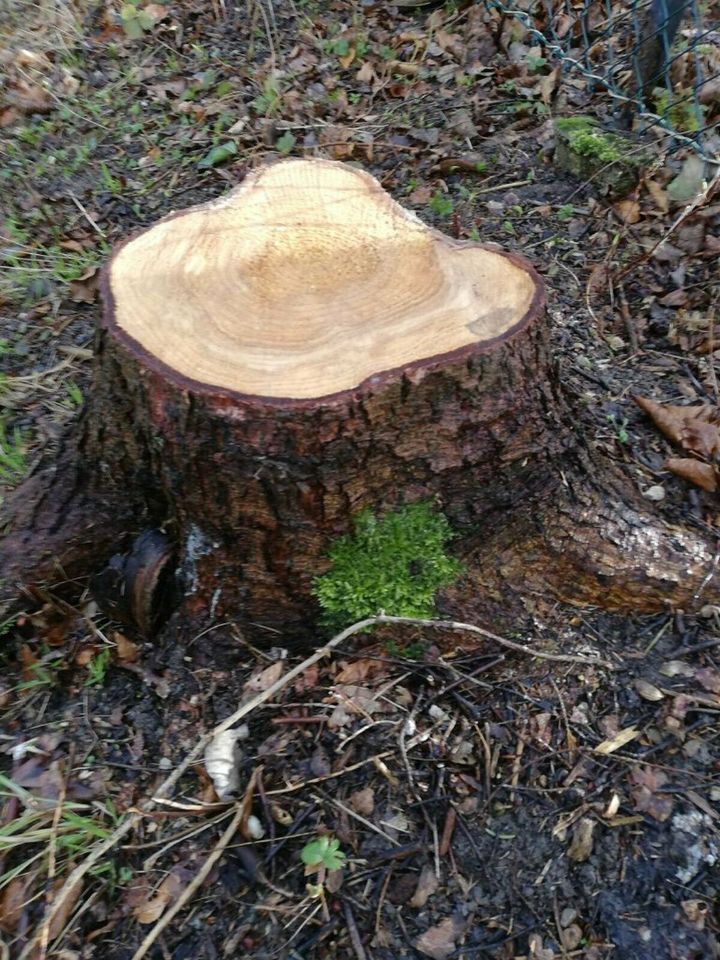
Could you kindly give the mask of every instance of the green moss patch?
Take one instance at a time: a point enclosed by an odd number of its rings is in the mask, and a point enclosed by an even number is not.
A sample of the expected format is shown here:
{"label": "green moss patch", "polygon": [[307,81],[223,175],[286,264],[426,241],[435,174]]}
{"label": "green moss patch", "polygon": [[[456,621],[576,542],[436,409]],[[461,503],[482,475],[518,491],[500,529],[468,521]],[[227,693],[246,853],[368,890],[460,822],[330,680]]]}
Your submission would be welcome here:
{"label": "green moss patch", "polygon": [[556,143],[556,163],[563,169],[583,179],[591,180],[600,188],[616,194],[628,193],[637,182],[639,170],[648,159],[645,151],[639,150],[635,142],[619,135],[601,130],[592,117],[580,116],[555,119]]}
{"label": "green moss patch", "polygon": [[425,618],[435,613],[435,595],[437,590],[454,582],[462,571],[461,563],[445,553],[445,545],[454,536],[447,519],[428,502],[420,502],[402,508],[378,520],[368,509],[355,519],[353,532],[335,541],[328,554],[332,564],[328,573],[316,580],[316,595],[324,612],[324,620],[328,625],[338,627],[373,615],[382,610],[391,615]]}

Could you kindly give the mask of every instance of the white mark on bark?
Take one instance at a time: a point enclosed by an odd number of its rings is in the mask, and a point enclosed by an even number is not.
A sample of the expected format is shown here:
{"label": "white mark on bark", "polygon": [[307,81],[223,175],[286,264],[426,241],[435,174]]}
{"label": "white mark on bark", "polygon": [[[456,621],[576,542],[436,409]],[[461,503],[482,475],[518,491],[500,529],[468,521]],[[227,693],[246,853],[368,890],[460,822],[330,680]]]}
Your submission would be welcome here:
{"label": "white mark on bark", "polygon": [[197,560],[201,557],[209,555],[212,551],[214,545],[197,525],[191,524],[186,540],[182,566],[184,578],[188,593],[196,593],[198,586]]}

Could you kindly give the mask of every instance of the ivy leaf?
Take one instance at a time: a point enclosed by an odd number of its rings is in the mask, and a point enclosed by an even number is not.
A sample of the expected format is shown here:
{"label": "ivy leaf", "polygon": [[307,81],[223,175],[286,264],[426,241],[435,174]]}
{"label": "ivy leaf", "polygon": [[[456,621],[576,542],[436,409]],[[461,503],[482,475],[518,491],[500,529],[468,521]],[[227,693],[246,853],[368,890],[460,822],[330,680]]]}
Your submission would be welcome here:
{"label": "ivy leaf", "polygon": [[210,168],[215,167],[225,162],[237,154],[237,145],[233,140],[228,142],[214,146],[199,163],[198,166],[202,168]]}
{"label": "ivy leaf", "polygon": [[137,17],[133,17],[132,19],[125,19],[123,22],[124,33],[129,40],[135,40],[140,39],[143,35],[143,29]]}
{"label": "ivy leaf", "polygon": [[296,138],[290,131],[286,131],[276,142],[276,147],[281,154],[288,155],[294,147],[296,143]]}

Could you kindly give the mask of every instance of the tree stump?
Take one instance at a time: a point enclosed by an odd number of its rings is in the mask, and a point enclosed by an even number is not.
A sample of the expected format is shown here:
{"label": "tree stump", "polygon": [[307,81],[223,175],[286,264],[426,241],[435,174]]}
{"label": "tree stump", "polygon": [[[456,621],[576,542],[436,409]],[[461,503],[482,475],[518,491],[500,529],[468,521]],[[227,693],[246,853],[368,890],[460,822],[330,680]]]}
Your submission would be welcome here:
{"label": "tree stump", "polygon": [[312,582],[328,568],[328,547],[364,508],[380,514],[405,503],[431,499],[443,510],[458,534],[455,544],[467,570],[462,583],[443,592],[440,608],[456,617],[481,614],[486,601],[539,592],[570,600],[638,611],[682,604],[717,585],[712,548],[699,532],[669,528],[652,516],[611,466],[599,460],[567,407],[548,345],[543,282],[527,261],[515,254],[446,238],[397,204],[372,177],[350,166],[322,160],[289,160],[261,168],[225,197],[167,218],[118,247],[103,274],[104,313],[98,336],[91,393],[78,425],[8,502],[12,528],[0,548],[6,595],[39,578],[96,574],[96,590],[148,634],[157,626],[169,590],[184,621],[196,628],[222,619],[236,621],[253,639],[284,640],[311,634],[317,613]]}

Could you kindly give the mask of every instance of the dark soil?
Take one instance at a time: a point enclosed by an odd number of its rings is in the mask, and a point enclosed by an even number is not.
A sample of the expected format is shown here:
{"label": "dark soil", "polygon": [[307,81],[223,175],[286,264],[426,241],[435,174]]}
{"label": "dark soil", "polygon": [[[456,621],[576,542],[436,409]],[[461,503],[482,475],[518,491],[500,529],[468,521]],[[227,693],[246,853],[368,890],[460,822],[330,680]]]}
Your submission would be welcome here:
{"label": "dark soil", "polygon": [[[668,522],[716,528],[718,498],[672,476],[662,466],[671,449],[631,399],[635,393],[670,403],[717,404],[714,339],[720,206],[708,203],[683,223],[657,255],[644,255],[671,227],[683,206],[659,200],[690,154],[650,140],[657,163],[625,206],[555,169],[551,112],[610,112],[600,93],[562,84],[540,92],[551,65],[534,72],[508,58],[508,30],[476,6],[430,10],[297,1],[229,10],[222,4],[175,3],[138,41],[129,40],[109,6],[91,6],[72,32],[39,26],[30,36],[48,63],[9,63],[4,93],[10,106],[22,80],[53,92],[46,113],[0,110],[4,162],[0,211],[2,274],[0,449],[21,430],[20,461],[0,460],[0,481],[11,485],[71,420],[85,390],[97,310],[95,271],[115,241],[171,211],[219,195],[257,164],[278,155],[325,156],[363,165],[399,200],[451,235],[497,243],[530,257],[548,281],[555,350],[565,384],[598,449],[620,464],[639,491],[663,488],[656,508]],[[431,631],[387,631],[328,658],[248,718],[249,736],[242,743],[240,794],[258,769],[252,807],[266,834],[259,842],[234,839],[186,909],[164,931],[147,955],[175,960],[230,957],[394,959],[419,956],[607,960],[709,960],[719,955],[720,607],[705,596],[702,617],[671,611],[651,619],[620,618],[533,601],[513,637],[540,650],[605,658],[616,670],[533,659],[491,645],[440,657]],[[58,848],[54,876],[48,879],[47,837],[16,851],[0,845],[0,926],[8,957],[20,956],[56,890],[97,839],[154,792],[205,732],[231,714],[283,655],[249,647],[230,624],[219,624],[187,648],[160,647],[103,618],[80,584],[56,583],[26,599],[26,612],[4,624],[2,771],[53,811],[60,802],[82,804],[83,840]],[[161,803],[91,873],[48,948],[47,957],[130,959],[163,911],[203,866],[234,810],[217,802],[203,765],[188,770],[168,803]],[[348,863],[325,880],[325,900],[309,895],[300,852],[322,833],[338,837]],[[13,824],[27,808],[5,785],[0,824]],[[635,735],[607,753],[596,749],[630,727]],[[235,145],[215,167],[202,162],[226,143]],[[14,878],[8,873],[35,852],[40,857]]]}

